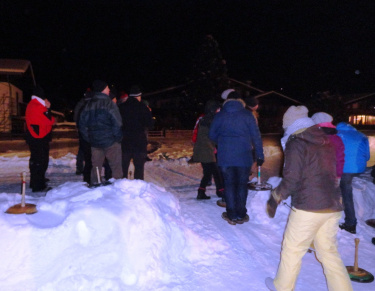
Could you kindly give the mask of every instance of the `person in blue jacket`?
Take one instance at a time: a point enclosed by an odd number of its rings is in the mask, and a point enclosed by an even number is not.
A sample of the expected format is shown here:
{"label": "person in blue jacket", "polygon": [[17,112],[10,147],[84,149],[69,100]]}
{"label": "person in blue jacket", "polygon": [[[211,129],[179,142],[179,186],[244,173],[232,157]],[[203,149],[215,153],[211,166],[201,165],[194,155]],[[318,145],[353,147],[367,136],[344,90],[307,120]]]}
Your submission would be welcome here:
{"label": "person in blue jacket", "polygon": [[221,111],[215,115],[209,131],[209,138],[217,144],[217,159],[218,165],[223,175],[225,188],[224,194],[226,203],[226,212],[222,213],[222,218],[232,225],[241,224],[250,220],[247,214],[246,203],[248,190],[247,185],[253,161],[253,149],[254,147],[258,166],[262,165],[264,161],[263,147],[260,132],[255,119],[252,113],[245,109],[245,103],[237,92],[233,90],[228,95]]}
{"label": "person in blue jacket", "polygon": [[346,122],[340,122],[336,128],[338,131],[337,135],[342,139],[345,147],[345,159],[343,173],[340,183],[344,207],[345,218],[345,222],[339,225],[340,228],[354,234],[356,233],[356,227],[357,221],[355,213],[353,198],[352,183],[353,177],[365,171],[367,162],[370,157],[369,142],[367,136],[362,133]]}

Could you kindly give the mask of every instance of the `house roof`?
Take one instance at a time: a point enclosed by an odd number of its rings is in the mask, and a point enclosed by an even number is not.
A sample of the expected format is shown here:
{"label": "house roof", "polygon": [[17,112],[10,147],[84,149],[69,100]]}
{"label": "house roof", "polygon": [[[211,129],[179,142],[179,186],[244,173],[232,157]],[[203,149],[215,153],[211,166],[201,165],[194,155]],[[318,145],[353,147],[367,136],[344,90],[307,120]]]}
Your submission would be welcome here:
{"label": "house roof", "polygon": [[32,68],[31,62],[27,60],[17,59],[0,59],[0,75],[23,75],[30,67],[31,76],[34,86],[36,85],[34,74]]}
{"label": "house roof", "polygon": [[272,90],[273,91],[267,91],[267,92],[255,87],[245,83],[239,81],[234,79],[230,78],[231,81],[239,84],[255,91],[259,93],[259,94],[253,96],[254,98],[258,98],[273,94],[277,95],[298,104],[302,104],[300,101],[296,100],[285,95]]}
{"label": "house roof", "polygon": [[345,101],[344,104],[347,105],[358,102],[362,100],[366,99],[370,97],[375,97],[375,93],[366,93],[368,94],[363,94],[357,95],[353,98],[352,94],[350,97],[350,100]]}
{"label": "house roof", "polygon": [[24,74],[31,65],[31,62],[27,60],[15,59],[0,59],[0,74],[4,75],[11,74]]}
{"label": "house roof", "polygon": [[303,104],[300,101],[296,100],[285,95],[277,92],[275,91],[267,91],[269,92],[264,92],[255,96],[254,97],[254,98],[258,98],[273,94],[278,95],[281,97],[282,97],[298,104]]}

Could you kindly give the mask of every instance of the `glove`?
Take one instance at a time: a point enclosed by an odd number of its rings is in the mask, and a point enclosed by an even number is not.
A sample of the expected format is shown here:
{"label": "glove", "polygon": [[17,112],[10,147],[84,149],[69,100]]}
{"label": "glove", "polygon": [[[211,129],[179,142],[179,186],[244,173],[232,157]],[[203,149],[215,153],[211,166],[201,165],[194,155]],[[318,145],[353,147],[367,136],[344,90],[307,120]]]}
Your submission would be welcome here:
{"label": "glove", "polygon": [[272,190],[269,200],[268,199],[267,204],[266,211],[267,213],[270,218],[274,218],[276,211],[278,206],[281,201],[282,200],[278,200],[278,201],[274,198],[274,194],[276,197],[276,193],[275,190],[276,189]]}
{"label": "glove", "polygon": [[262,165],[264,162],[264,160],[260,158],[258,158],[257,161],[257,166],[262,166]]}

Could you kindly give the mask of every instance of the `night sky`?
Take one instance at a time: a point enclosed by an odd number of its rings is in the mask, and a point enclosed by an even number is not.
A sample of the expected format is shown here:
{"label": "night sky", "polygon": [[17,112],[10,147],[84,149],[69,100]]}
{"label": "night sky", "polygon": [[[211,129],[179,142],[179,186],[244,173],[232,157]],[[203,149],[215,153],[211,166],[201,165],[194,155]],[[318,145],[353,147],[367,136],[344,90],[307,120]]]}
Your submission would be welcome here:
{"label": "night sky", "polygon": [[338,90],[341,94],[375,92],[375,0],[349,1],[278,1],[274,0],[186,1],[175,0],[103,1],[96,0],[88,1],[31,1],[1,0],[0,5],[0,58],[16,58],[31,60],[37,83],[44,87],[54,104],[73,106],[94,79],[102,79],[114,84],[120,89],[128,90],[131,85],[139,84],[145,93],[184,83],[191,71],[192,62],[204,36],[211,34],[217,41],[227,65],[229,77],[242,81],[251,80],[253,85],[264,90],[282,90],[284,94],[303,100],[317,91]]}

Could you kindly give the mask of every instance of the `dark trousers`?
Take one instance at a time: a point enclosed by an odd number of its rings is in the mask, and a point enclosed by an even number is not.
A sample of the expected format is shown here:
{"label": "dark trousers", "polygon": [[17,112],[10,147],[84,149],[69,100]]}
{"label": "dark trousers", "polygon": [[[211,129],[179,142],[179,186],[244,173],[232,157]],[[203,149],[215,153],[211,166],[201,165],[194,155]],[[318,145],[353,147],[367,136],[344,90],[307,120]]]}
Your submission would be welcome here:
{"label": "dark trousers", "polygon": [[38,191],[43,190],[46,186],[45,178],[45,174],[47,170],[49,161],[49,139],[45,138],[40,139],[34,138],[29,138],[27,141],[30,151],[29,170],[30,168],[30,187],[34,191]]}
{"label": "dark trousers", "polygon": [[216,162],[212,162],[210,163],[201,163],[203,170],[203,177],[201,180],[200,184],[200,188],[206,188],[207,185],[209,181],[211,181],[212,175],[214,178],[215,184],[217,190],[225,188],[223,186],[223,180],[219,169]]}
{"label": "dark trousers", "polygon": [[83,154],[84,165],[83,170],[83,181],[88,182],[86,183],[90,184],[91,174],[92,167],[91,154],[91,147],[89,143],[82,138],[80,138],[79,141],[79,147]]}
{"label": "dark trousers", "polygon": [[247,213],[246,205],[248,190],[247,186],[248,180],[250,173],[251,167],[238,167],[232,166],[230,167],[220,167],[220,169],[224,179],[225,190],[224,193],[226,204],[226,209],[228,217],[232,220],[239,219],[243,219]]}
{"label": "dark trousers", "polygon": [[76,172],[78,173],[82,173],[84,168],[84,154],[83,150],[80,145],[78,151],[78,152],[76,156]]}
{"label": "dark trousers", "polygon": [[340,186],[343,200],[345,217],[345,224],[351,226],[356,225],[357,223],[355,212],[353,197],[352,181],[355,175],[357,174],[347,173],[343,173],[340,182]]}
{"label": "dark trousers", "polygon": [[123,152],[122,155],[122,165],[123,173],[125,178],[128,178],[128,171],[131,159],[133,159],[134,169],[134,179],[137,179],[144,180],[144,165],[146,160],[147,154],[146,152],[138,153],[133,153]]}

